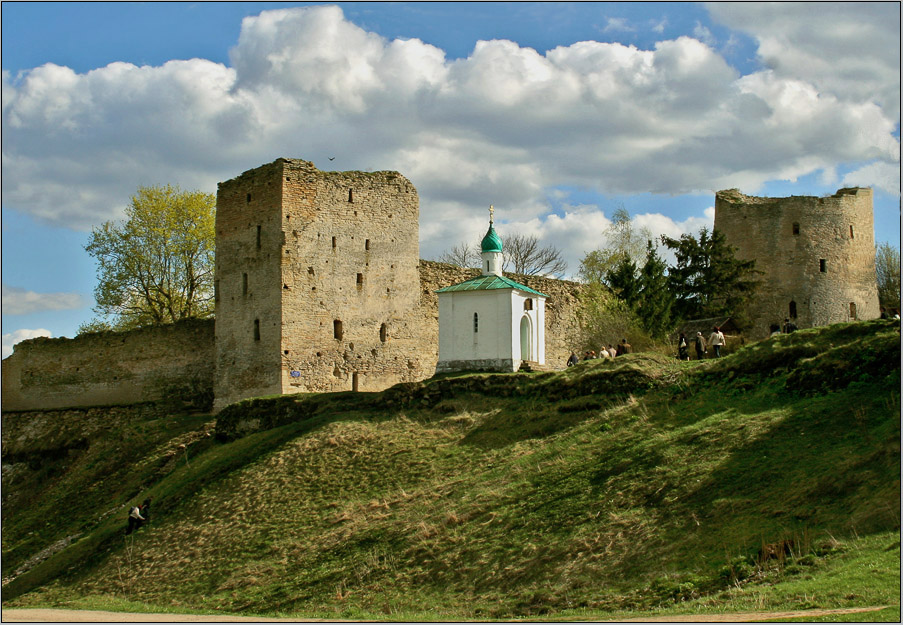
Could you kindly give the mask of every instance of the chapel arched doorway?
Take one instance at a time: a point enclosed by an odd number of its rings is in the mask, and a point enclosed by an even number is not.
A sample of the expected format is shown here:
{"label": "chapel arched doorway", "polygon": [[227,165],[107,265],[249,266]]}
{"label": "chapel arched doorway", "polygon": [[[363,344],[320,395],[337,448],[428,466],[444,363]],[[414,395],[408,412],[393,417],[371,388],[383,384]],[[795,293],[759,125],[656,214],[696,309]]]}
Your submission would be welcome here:
{"label": "chapel arched doorway", "polygon": [[528,316],[524,315],[521,320],[520,327],[521,360],[532,361],[536,360],[533,356],[531,322]]}

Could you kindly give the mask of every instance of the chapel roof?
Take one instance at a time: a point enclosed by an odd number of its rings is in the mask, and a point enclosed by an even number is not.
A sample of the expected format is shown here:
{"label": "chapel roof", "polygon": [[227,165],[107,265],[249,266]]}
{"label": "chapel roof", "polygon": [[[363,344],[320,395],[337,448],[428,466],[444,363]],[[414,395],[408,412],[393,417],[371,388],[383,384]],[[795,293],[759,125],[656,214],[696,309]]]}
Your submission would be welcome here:
{"label": "chapel roof", "polygon": [[445,287],[436,291],[437,293],[448,292],[470,291],[504,289],[515,289],[547,298],[547,295],[519,283],[506,277],[492,274],[488,275],[482,275],[451,286]]}

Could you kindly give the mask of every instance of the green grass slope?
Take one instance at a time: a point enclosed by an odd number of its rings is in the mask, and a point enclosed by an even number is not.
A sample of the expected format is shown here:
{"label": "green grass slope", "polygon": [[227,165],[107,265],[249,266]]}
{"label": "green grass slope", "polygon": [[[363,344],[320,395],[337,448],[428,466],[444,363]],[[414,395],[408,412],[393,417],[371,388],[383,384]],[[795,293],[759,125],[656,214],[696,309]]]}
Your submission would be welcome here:
{"label": "green grass slope", "polygon": [[[878,321],[803,331],[757,343],[717,361],[684,363],[647,353],[584,363],[559,373],[448,376],[374,393],[270,398],[239,403],[220,413],[216,429],[224,440],[203,439],[189,460],[172,467],[139,494],[156,498],[153,524],[126,540],[121,517],[98,520],[81,538],[4,586],[4,607],[41,604],[148,605],[173,609],[340,617],[466,619],[549,616],[564,618],[642,610],[707,611],[893,604],[899,588],[900,432],[900,325]],[[7,522],[17,537],[29,509],[5,517],[3,545],[7,553]]]}

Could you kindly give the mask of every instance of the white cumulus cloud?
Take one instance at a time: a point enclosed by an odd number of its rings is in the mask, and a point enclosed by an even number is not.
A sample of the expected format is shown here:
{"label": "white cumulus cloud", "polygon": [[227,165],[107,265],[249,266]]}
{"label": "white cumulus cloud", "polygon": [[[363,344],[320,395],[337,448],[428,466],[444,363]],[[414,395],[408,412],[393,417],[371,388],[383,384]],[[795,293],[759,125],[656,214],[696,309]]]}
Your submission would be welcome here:
{"label": "white cumulus cloud", "polygon": [[899,167],[886,163],[878,162],[866,165],[845,175],[842,180],[842,185],[846,187],[859,186],[875,186],[891,194],[900,195],[901,189],[900,171]]}
{"label": "white cumulus cloud", "polygon": [[878,61],[858,90],[800,59],[824,51],[830,37],[802,34],[812,21],[827,26],[820,6],[776,10],[795,25],[776,26],[774,37],[767,37],[765,9],[711,8],[720,20],[730,21],[758,38],[768,69],[743,76],[706,42],[706,33],[660,41],[648,50],[616,43],[584,41],[542,52],[505,40],[479,41],[468,57],[448,61],[443,50],[416,39],[388,40],[347,20],[339,6],[284,8],[245,18],[228,66],[202,59],[174,60],[157,67],[115,63],[82,74],[50,63],[15,76],[3,74],[3,205],[59,225],[83,229],[119,215],[138,185],[169,183],[212,191],[216,183],[281,156],[305,158],[324,168],[401,171],[417,186],[421,199],[421,239],[428,249],[437,234],[483,219],[487,204],[505,205],[518,215],[512,220],[550,228],[548,189],[572,185],[608,194],[657,193],[677,194],[740,187],[749,192],[770,179],[799,177],[846,163],[875,163],[861,173],[882,176],[899,163],[899,141],[893,136],[898,113],[889,96],[899,91],[899,78],[886,72],[893,55],[870,40],[853,45],[858,37],[890,41],[877,9],[844,12],[848,30],[831,30],[845,43],[829,57],[844,71],[864,68],[859,51]]}
{"label": "white cumulus cloud", "polygon": [[873,100],[886,111],[891,120],[899,118],[900,84],[900,6],[893,2],[764,2],[732,3],[714,2],[707,5],[712,16],[729,27],[748,33],[759,42],[758,54],[763,63],[780,77],[804,81],[840,99],[860,102]]}

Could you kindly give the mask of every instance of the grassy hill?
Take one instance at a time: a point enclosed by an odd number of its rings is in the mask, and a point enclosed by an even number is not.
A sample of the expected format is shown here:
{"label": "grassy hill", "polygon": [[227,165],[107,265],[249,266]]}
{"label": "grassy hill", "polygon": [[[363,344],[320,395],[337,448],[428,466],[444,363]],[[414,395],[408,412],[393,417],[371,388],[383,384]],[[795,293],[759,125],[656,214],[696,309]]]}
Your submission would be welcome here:
{"label": "grassy hill", "polygon": [[[120,426],[18,484],[34,495],[4,514],[3,545],[4,607],[35,605],[218,611],[309,616],[404,619],[573,618],[647,610],[698,611],[893,605],[899,618],[900,544],[900,332],[896,322],[877,321],[802,331],[756,343],[718,361],[683,363],[654,354],[634,354],[611,361],[590,361],[558,373],[445,376],[376,393],[276,397],[240,402],[218,415],[215,438],[204,436],[210,417],[184,416]],[[127,539],[123,534],[126,505],[147,496],[154,497],[152,524]],[[71,542],[22,574],[13,575],[33,553],[68,536]],[[78,515],[54,516],[62,508]]]}

